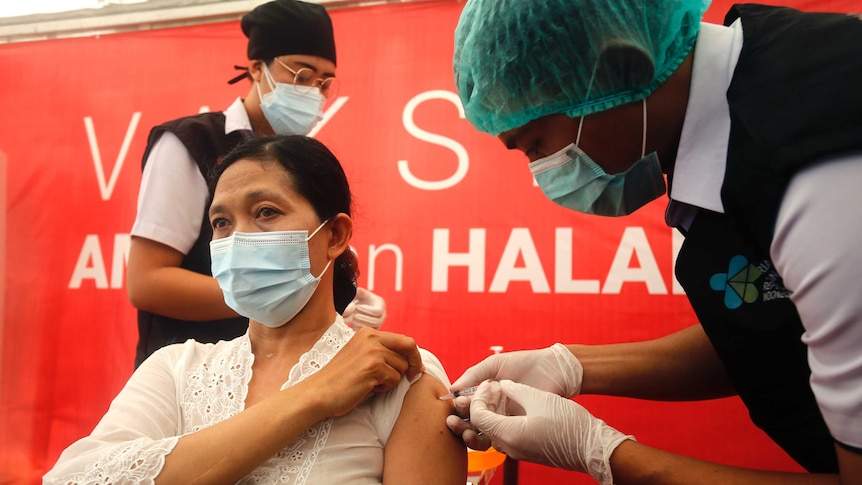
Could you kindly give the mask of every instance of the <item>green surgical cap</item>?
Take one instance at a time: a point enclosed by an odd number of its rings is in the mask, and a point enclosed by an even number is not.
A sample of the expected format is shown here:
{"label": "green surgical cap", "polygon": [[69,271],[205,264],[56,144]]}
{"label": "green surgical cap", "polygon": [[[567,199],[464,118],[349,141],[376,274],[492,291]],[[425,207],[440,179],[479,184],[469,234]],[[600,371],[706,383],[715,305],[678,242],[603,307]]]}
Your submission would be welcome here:
{"label": "green surgical cap", "polygon": [[468,121],[481,131],[497,135],[549,114],[564,113],[572,117],[582,116],[646,98],[672,74],[692,49],[699,31],[702,16],[711,0],[467,0],[456,29],[453,65],[456,85]]}

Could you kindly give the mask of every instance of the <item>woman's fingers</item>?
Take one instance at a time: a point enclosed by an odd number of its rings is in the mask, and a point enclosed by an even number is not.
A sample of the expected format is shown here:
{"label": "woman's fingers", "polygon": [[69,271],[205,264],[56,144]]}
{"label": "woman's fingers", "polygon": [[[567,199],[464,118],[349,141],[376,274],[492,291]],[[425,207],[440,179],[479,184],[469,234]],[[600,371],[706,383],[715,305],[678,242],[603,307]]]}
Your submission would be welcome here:
{"label": "woman's fingers", "polygon": [[418,349],[413,339],[401,335],[377,331],[367,327],[360,329],[332,360],[319,372],[312,377],[319,385],[321,389],[325,389],[331,402],[329,415],[341,415],[350,411],[370,393],[385,392],[397,386],[403,374],[415,376],[424,369]]}

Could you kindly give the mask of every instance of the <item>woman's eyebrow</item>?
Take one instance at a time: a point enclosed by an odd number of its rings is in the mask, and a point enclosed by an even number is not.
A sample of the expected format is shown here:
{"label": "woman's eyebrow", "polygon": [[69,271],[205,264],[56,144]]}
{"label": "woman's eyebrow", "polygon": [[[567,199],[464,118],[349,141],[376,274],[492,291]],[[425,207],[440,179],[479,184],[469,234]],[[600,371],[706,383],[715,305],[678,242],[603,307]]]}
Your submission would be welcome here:
{"label": "woman's eyebrow", "polygon": [[[244,201],[249,204],[252,204],[261,200],[270,200],[282,202],[286,200],[284,196],[279,192],[266,189],[260,189],[249,192],[243,196]],[[226,212],[226,205],[223,203],[219,203],[210,206],[209,215],[211,216],[217,213]]]}

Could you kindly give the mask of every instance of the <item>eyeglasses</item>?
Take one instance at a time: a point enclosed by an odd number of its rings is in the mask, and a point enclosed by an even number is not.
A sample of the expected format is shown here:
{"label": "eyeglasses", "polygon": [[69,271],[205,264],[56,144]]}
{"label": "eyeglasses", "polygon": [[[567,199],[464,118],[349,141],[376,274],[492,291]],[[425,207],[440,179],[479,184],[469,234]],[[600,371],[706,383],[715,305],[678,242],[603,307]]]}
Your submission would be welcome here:
{"label": "eyeglasses", "polygon": [[304,93],[310,92],[313,87],[318,87],[323,95],[328,99],[334,97],[338,91],[339,83],[336,77],[328,77],[324,79],[315,77],[314,71],[308,68],[301,68],[295,71],[276,58],[274,59],[278,63],[294,76],[293,84],[297,86],[297,90]]}

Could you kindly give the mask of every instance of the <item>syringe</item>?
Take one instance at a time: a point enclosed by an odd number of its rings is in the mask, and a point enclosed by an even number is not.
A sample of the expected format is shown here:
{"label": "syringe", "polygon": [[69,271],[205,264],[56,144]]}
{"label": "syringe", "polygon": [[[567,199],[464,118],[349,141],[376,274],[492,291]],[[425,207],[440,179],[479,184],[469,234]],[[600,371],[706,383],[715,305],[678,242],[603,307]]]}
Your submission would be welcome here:
{"label": "syringe", "polygon": [[472,395],[477,390],[478,386],[473,386],[447,394],[438,398],[440,400],[450,400],[462,396]]}

